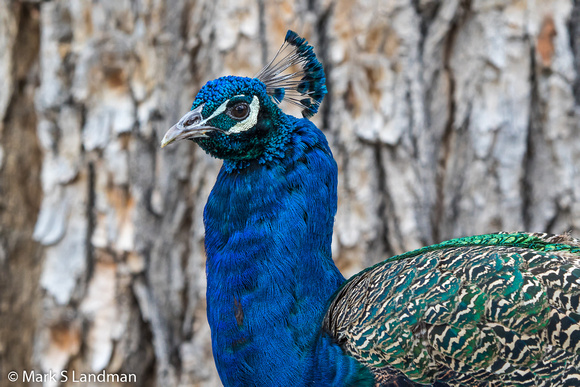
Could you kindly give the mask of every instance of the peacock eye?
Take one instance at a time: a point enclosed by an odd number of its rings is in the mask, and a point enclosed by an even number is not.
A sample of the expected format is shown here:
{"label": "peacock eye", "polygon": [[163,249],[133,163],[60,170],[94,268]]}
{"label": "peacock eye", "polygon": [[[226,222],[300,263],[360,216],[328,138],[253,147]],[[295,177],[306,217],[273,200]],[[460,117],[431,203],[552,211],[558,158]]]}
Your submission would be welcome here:
{"label": "peacock eye", "polygon": [[245,102],[241,102],[236,104],[229,109],[228,110],[228,115],[233,118],[237,120],[241,120],[246,118],[249,114],[250,110],[249,104]]}

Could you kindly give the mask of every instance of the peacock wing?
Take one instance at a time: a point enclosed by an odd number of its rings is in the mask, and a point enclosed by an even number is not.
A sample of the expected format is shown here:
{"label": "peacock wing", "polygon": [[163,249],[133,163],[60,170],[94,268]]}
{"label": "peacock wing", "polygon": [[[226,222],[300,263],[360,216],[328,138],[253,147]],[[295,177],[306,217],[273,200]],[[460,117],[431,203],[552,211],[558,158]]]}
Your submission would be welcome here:
{"label": "peacock wing", "polygon": [[514,233],[500,233],[451,240],[388,259],[352,277],[334,296],[324,318],[324,327],[348,353],[369,366],[380,385],[387,385],[395,371],[400,371],[414,382],[429,384],[437,381],[457,385],[483,386],[518,385],[580,385],[580,241],[565,235]]}

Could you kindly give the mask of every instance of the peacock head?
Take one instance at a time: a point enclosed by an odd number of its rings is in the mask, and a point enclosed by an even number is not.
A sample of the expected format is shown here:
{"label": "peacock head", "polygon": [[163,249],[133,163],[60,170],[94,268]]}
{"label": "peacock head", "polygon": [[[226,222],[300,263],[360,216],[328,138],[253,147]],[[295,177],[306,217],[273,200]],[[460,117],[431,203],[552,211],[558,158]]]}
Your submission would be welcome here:
{"label": "peacock head", "polygon": [[[324,71],[308,42],[292,31],[288,31],[285,42],[272,61],[253,78],[230,76],[222,77],[209,82],[200,90],[195,99],[191,111],[184,115],[165,135],[161,143],[161,148],[179,139],[192,139],[212,156],[226,160],[258,160],[263,162],[283,153],[283,147],[292,129],[288,116],[278,107],[278,103],[285,101],[300,106],[304,117],[309,117],[317,112],[326,92]],[[298,66],[300,70],[287,74],[281,74],[287,69],[293,66]]]}

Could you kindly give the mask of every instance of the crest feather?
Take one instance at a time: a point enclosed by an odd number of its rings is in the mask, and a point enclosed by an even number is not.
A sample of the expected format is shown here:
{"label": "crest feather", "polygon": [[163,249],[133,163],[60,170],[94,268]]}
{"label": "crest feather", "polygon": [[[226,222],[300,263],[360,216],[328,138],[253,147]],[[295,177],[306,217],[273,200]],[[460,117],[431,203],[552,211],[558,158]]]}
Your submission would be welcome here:
{"label": "crest feather", "polygon": [[[287,101],[302,108],[302,115],[309,118],[316,113],[327,91],[323,66],[317,59],[313,49],[304,38],[289,29],[283,44],[275,56],[255,77],[265,84],[267,94],[271,96],[276,103]],[[285,70],[295,65],[300,66],[300,70],[292,73],[282,74]]]}

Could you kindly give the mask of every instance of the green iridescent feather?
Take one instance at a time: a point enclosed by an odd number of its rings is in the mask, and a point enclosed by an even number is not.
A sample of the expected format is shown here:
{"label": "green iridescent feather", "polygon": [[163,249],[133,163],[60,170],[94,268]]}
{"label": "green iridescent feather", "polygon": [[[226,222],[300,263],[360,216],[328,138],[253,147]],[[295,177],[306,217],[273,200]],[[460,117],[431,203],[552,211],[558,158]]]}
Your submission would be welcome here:
{"label": "green iridescent feather", "polygon": [[484,386],[527,385],[531,386],[580,385],[580,286],[580,241],[567,236],[521,233],[497,233],[450,240],[393,257],[354,276],[338,291],[326,314],[324,326],[348,352],[360,361],[370,365],[377,380],[398,370],[417,383],[446,382],[450,385],[477,385]]}

